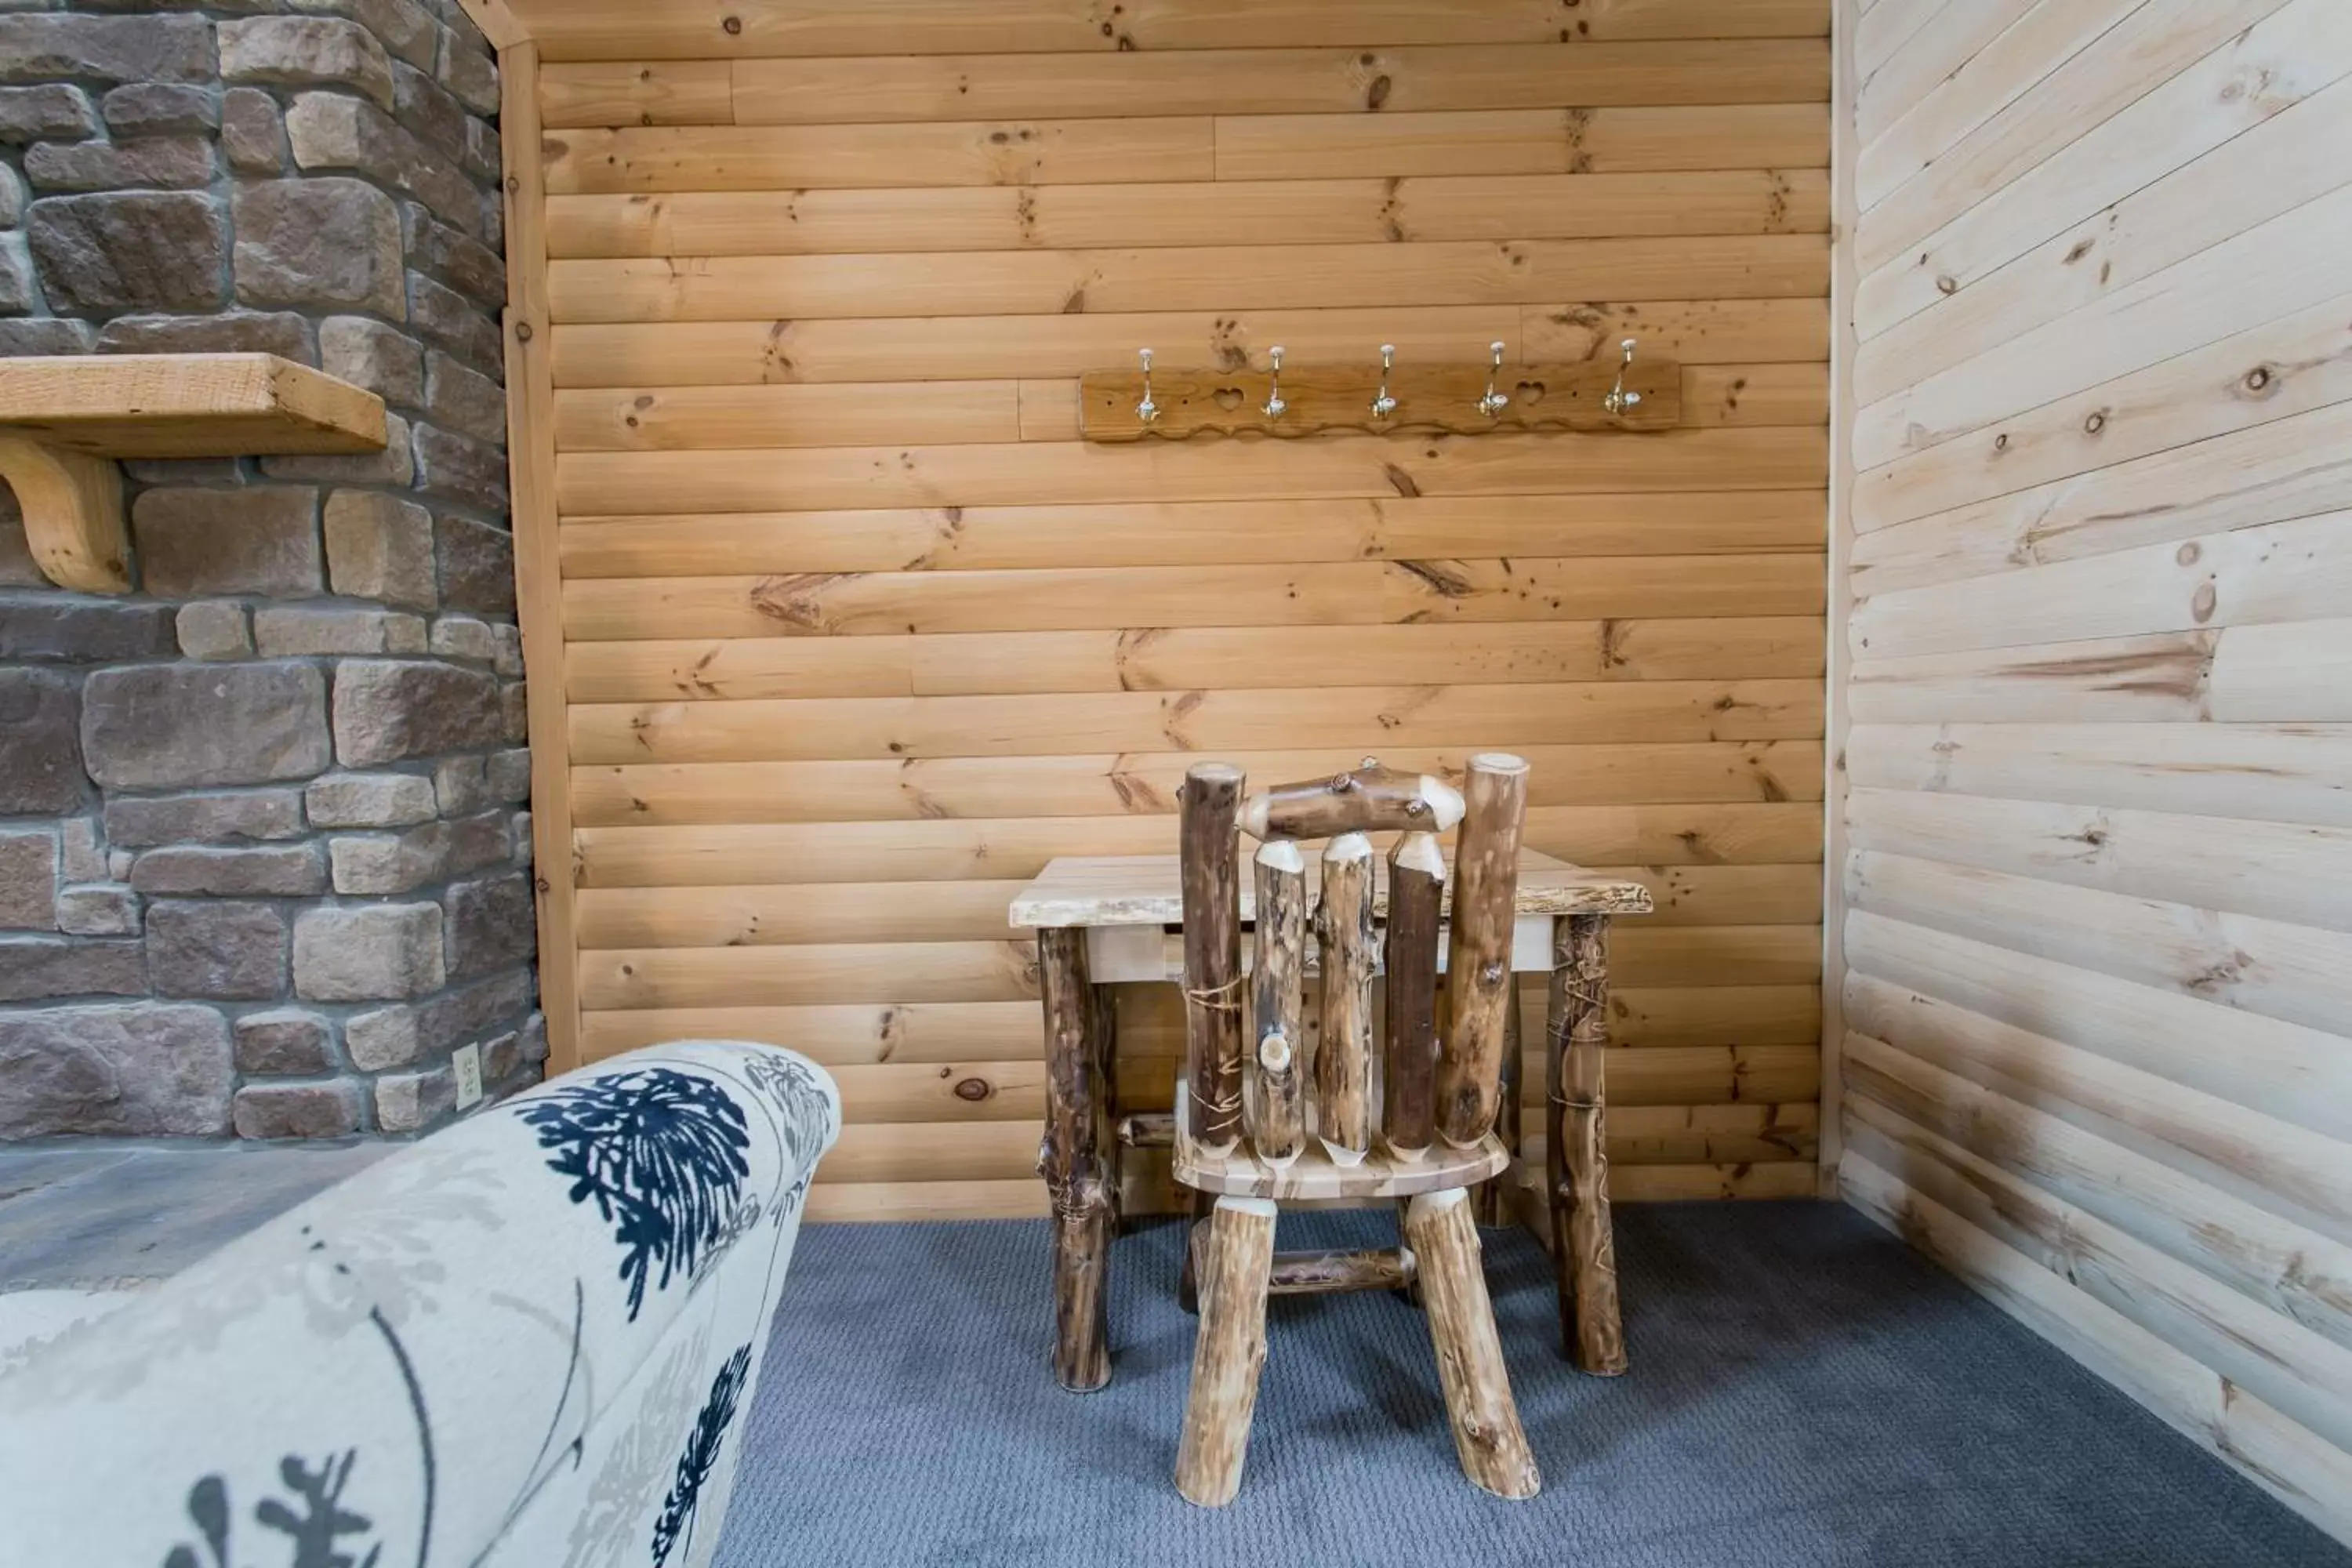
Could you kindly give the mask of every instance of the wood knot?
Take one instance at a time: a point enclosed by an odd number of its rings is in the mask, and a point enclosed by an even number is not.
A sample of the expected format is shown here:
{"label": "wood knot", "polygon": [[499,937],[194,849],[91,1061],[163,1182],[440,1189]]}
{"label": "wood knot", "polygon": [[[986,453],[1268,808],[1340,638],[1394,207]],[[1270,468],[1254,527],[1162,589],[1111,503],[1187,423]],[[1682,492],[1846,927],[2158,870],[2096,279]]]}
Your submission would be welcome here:
{"label": "wood knot", "polygon": [[1957,279],[1948,275],[1938,275],[1935,280],[1935,286],[1939,293],[1948,296],[1955,294],[1958,287]]}
{"label": "wood knot", "polygon": [[519,342],[528,342],[533,338],[533,325],[526,320],[516,323],[515,334]]}
{"label": "wood knot", "polygon": [[2106,415],[2105,411],[2095,411],[2084,420],[2084,428],[2086,434],[2095,436],[2102,432],[2106,422]]}
{"label": "wood knot", "polygon": [[1263,1037],[1258,1049],[1258,1059],[1263,1068],[1270,1073],[1280,1073],[1287,1070],[1292,1062],[1292,1051],[1286,1036],[1279,1031],[1272,1031]]}
{"label": "wood knot", "polygon": [[2268,388],[2272,380],[2272,374],[2267,366],[2257,366],[2246,374],[2242,384],[2249,392],[2261,393]]}
{"label": "wood knot", "polygon": [[730,16],[722,20],[721,26],[724,32],[730,36],[740,36],[744,28],[740,16]]}
{"label": "wood knot", "polygon": [[953,1091],[958,1098],[966,1101],[976,1103],[987,1100],[992,1093],[992,1086],[983,1079],[974,1077],[961,1079],[955,1084]]}

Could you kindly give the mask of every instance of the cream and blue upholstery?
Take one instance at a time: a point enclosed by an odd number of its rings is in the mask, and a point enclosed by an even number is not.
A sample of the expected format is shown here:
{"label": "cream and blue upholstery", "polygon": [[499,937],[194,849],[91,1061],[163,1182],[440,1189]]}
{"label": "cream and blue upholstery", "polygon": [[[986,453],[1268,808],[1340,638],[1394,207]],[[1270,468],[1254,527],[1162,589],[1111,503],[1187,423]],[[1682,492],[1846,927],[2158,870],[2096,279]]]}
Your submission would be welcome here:
{"label": "cream and blue upholstery", "polygon": [[804,1058],[762,1046],[688,1041],[618,1057],[499,1105],[386,1158],[118,1310],[68,1331],[0,1381],[0,1563],[172,1568],[430,1568],[479,1564],[683,1568],[709,1562],[741,1449],[740,1434],[814,1165],[839,1133],[839,1099],[830,1078]]}

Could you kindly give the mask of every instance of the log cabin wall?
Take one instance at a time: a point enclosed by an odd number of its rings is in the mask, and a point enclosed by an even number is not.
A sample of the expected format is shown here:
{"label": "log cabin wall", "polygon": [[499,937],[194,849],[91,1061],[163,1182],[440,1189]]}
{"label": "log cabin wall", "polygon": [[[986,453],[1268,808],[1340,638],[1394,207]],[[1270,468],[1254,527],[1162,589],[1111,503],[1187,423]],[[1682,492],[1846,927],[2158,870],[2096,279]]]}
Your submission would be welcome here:
{"label": "log cabin wall", "polygon": [[2326,1529],[2352,1537],[2352,7],[2329,0],[1842,0],[1843,195],[1860,215],[1839,262],[1853,352],[1840,356],[1843,620],[1843,1194]]}
{"label": "log cabin wall", "polygon": [[[542,130],[545,363],[564,679],[574,891],[575,1060],[682,1035],[766,1038],[813,1053],[838,1075],[851,1123],[812,1198],[818,1219],[1040,1214],[1041,1035],[1033,948],[1003,918],[1012,894],[1053,855],[1174,851],[1174,786],[1192,756],[1229,757],[1264,784],[1381,758],[1456,772],[1468,751],[1509,747],[1533,760],[1532,847],[1647,880],[1662,911],[1618,936],[1611,1121],[1619,1197],[1811,1194],[1817,1172],[1829,238],[1829,0],[1276,0],[748,3],[727,10],[593,0],[529,9],[536,92]],[[1622,335],[1685,364],[1686,427],[1664,435],[1202,440],[1108,448],[1077,440],[1076,377],[1155,348],[1160,366],[1371,363],[1388,341],[1405,363],[1612,358]],[[1134,987],[1118,997],[1125,1109],[1169,1106],[1182,1029],[1172,987]],[[1134,1202],[1165,1198],[1139,1164]]]}

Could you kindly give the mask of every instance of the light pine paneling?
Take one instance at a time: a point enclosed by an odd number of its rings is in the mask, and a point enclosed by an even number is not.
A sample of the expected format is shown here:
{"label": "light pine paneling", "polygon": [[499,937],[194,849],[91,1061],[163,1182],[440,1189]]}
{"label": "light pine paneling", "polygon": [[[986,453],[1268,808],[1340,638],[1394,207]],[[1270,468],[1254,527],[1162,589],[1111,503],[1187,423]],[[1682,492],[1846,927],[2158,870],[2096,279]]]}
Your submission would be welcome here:
{"label": "light pine paneling", "polygon": [[[1825,55],[1810,37],[1591,42],[1571,50],[1454,42],[1445,47],[1244,48],[1224,47],[1164,51],[893,56],[845,59],[765,58],[733,61],[731,112],[723,104],[710,123],[844,123],[1008,117],[1391,113],[1605,107],[1795,103],[1828,99]],[[564,123],[625,124],[626,120],[601,118]],[[585,64],[558,71],[601,72],[609,68]]]}
{"label": "light pine paneling", "polygon": [[1816,0],[1617,0],[1565,16],[1559,0],[1257,0],[1241,6],[1225,0],[1125,0],[1106,16],[1066,0],[1004,0],[981,6],[965,0],[870,0],[851,7],[831,0],[738,0],[723,9],[649,5],[639,0],[521,0],[511,7],[552,60],[646,61],[787,57],[870,57],[902,52],[915,40],[941,54],[1036,53],[1103,56],[1173,50],[1613,43],[1628,41],[1820,37],[1829,30],[1828,10]]}
{"label": "light pine paneling", "polygon": [[[1230,756],[1264,784],[1327,773],[1366,755],[1450,773],[1482,748],[1529,755],[1532,847],[1643,879],[1660,910],[1618,936],[1610,1076],[1620,1198],[1786,1197],[1818,1186],[1830,230],[1828,0],[1127,0],[1109,36],[1059,2],[731,5],[726,30],[669,6],[537,5],[541,159],[564,709],[538,743],[570,764],[564,867],[586,1058],[684,1034],[767,1038],[809,1051],[841,1074],[850,1128],[812,1200],[821,1218],[1030,1215],[1043,1084],[1034,949],[1004,919],[1010,897],[1054,855],[1171,851],[1177,782],[1198,755]],[[1161,365],[1262,372],[1276,342],[1292,365],[1361,360],[1391,341],[1405,363],[1607,360],[1623,335],[1683,363],[1684,427],[1657,436],[1503,435],[1088,446],[1078,438],[1076,378],[1153,346]],[[1122,1105],[1166,1106],[1181,1036],[1167,987],[1121,987]],[[1887,68],[1922,79],[1973,34],[1947,21]],[[1131,1205],[1170,1202],[1164,1155],[1129,1161]]]}
{"label": "light pine paneling", "polygon": [[1365,343],[1395,342],[1402,359],[1457,355],[1463,344],[1501,340],[1522,363],[1586,360],[1630,334],[1687,364],[1819,361],[1828,351],[1828,302],[1816,297],[1727,300],[1601,301],[1419,308],[1408,312],[1374,309],[1074,313],[1021,317],[867,318],[564,326],[555,331],[552,355],[559,386],[690,385],[1078,376],[1087,370],[1128,362],[1138,344],[1153,346],[1159,362],[1172,368],[1234,368],[1265,363],[1265,349],[1278,342],[1298,363],[1362,353]]}
{"label": "light pine paneling", "polygon": [[1222,245],[1285,244],[1307,232],[1323,243],[1582,238],[1640,236],[1818,233],[1827,229],[1826,181],[1816,169],[1760,168],[1626,174],[1533,174],[1371,179],[1352,169],[1339,177],[1234,183],[1117,184],[895,189],[678,192],[648,197],[615,193],[552,197],[547,219],[563,254],[577,257],[795,255],[902,250],[1076,250],[1184,246],[1211,232]]}
{"label": "light pine paneling", "polygon": [[1823,1149],[1837,1148],[1842,1193],[2325,1529],[2352,1540],[2352,306],[2343,258],[2352,248],[2352,13],[2331,0],[2039,0],[2027,5],[1879,0],[1852,35],[1878,58],[1851,104],[1859,216],[1841,250],[1840,386],[1851,385],[1853,483],[1833,511],[1832,712],[1842,717],[1833,845]]}

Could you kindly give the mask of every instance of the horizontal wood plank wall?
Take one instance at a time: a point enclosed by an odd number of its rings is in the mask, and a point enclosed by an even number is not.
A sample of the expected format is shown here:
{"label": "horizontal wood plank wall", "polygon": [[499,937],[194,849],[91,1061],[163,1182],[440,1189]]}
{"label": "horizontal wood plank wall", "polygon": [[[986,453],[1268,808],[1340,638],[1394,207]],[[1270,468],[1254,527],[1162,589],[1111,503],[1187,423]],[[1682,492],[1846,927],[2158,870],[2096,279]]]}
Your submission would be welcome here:
{"label": "horizontal wood plank wall", "polygon": [[[730,5],[725,33],[678,7],[595,2],[527,9],[540,46],[583,1037],[587,1058],[688,1034],[766,1038],[812,1053],[841,1077],[851,1126],[812,1204],[820,1218],[1043,1213],[1033,1168],[1044,1103],[1034,950],[1004,920],[1009,897],[1055,854],[1173,851],[1174,787],[1194,755],[1231,756],[1266,784],[1381,757],[1457,773],[1469,751],[1514,747],[1533,759],[1533,847],[1645,879],[1661,909],[1618,937],[1612,1091],[1621,1197],[1777,1196],[1812,1192],[1818,1111],[1828,235],[1828,0],[1654,0],[1562,11],[1556,0],[1127,4],[1114,38],[1060,4]],[[1388,340],[1406,363],[1610,358],[1624,334],[1683,362],[1686,427],[1659,437],[1517,436],[1089,447],[1077,439],[1076,377],[1153,346],[1162,366],[1368,362]],[[1181,1042],[1171,989],[1135,986],[1120,996],[1123,1106],[1165,1109]],[[1167,1203],[1165,1152],[1131,1161],[1131,1200]]]}
{"label": "horizontal wood plank wall", "polygon": [[2352,9],[2335,0],[1878,0],[1855,26],[1854,195],[1850,509],[1837,519],[1845,569],[1842,884],[1843,974],[1835,980],[1843,1194],[2336,1536],[2352,1540]]}

